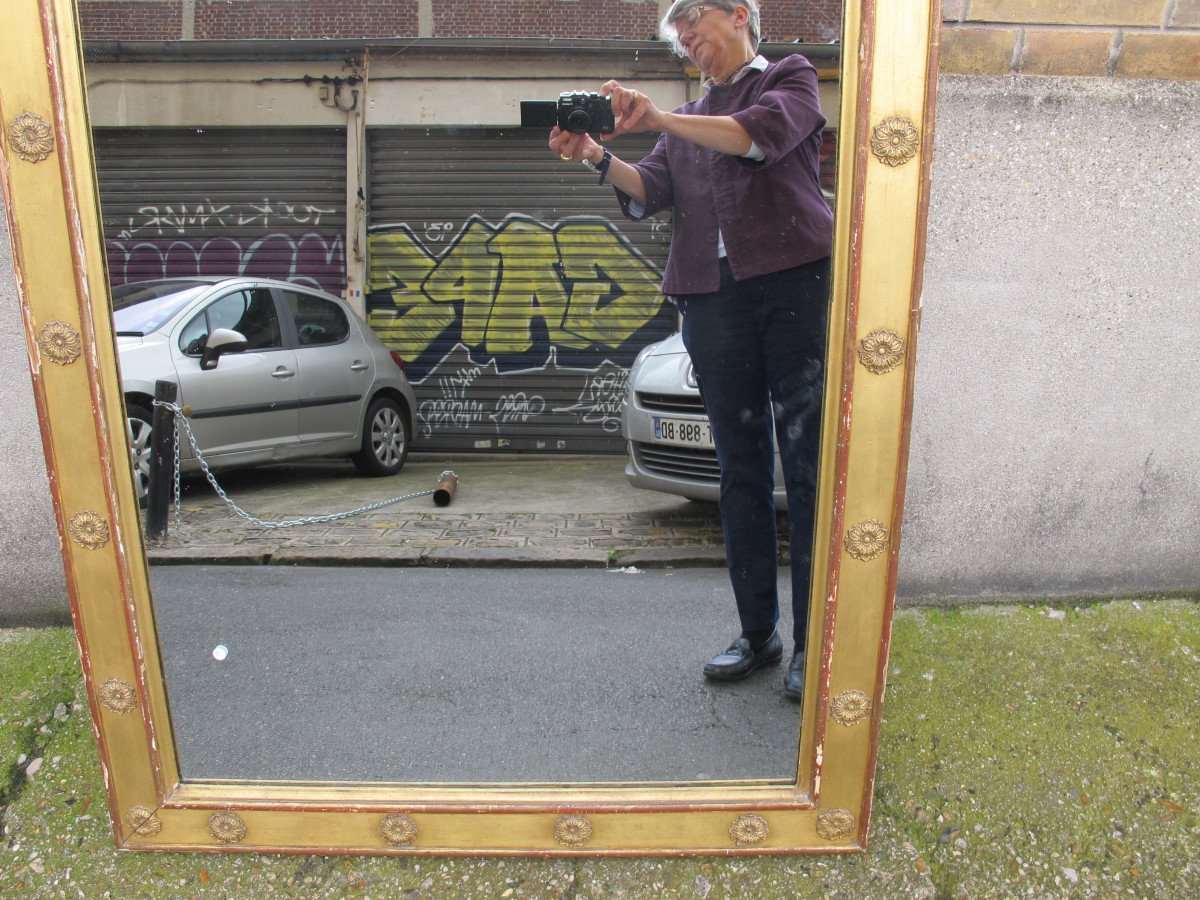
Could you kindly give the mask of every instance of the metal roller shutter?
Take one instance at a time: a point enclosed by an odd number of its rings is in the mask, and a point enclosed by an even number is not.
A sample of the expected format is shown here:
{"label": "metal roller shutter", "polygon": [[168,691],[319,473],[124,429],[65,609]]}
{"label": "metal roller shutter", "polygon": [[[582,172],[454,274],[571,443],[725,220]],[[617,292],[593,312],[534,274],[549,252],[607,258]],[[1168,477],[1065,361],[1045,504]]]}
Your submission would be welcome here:
{"label": "metal roller shutter", "polygon": [[125,128],[95,130],[96,160],[111,281],[115,284],[168,276],[204,274],[245,274],[276,278],[322,288],[340,296],[345,287],[345,132],[338,129],[298,129]]}
{"label": "metal roller shutter", "polygon": [[[630,364],[641,348],[674,332],[674,308],[659,292],[670,234],[669,217],[634,224],[623,218],[612,191],[584,167],[566,165],[549,154],[543,130],[375,129],[370,134],[369,322],[385,343],[405,356],[418,399],[417,449],[456,451],[498,449],[538,452],[623,452],[618,410]],[[623,136],[613,149],[623,158],[638,159],[653,147],[653,136]]]}

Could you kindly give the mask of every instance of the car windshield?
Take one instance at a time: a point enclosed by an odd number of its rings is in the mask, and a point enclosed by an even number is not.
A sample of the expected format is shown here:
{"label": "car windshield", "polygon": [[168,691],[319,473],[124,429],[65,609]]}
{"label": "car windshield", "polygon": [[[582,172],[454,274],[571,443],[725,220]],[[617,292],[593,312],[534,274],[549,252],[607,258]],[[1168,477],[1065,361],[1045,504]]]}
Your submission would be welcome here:
{"label": "car windshield", "polygon": [[211,282],[185,281],[130,283],[112,288],[113,313],[115,330],[119,336],[143,336],[156,330],[202,292],[212,288]]}

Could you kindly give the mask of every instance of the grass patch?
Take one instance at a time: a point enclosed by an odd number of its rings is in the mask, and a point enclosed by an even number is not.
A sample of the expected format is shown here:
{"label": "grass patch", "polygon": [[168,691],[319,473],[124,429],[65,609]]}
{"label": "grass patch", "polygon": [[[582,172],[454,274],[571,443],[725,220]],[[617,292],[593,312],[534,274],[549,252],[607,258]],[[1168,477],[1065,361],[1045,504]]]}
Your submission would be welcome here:
{"label": "grass patch", "polygon": [[1011,607],[901,613],[896,620],[877,787],[878,811],[904,827],[944,896],[1055,895],[1090,896],[1132,890],[1137,896],[1183,896],[1200,892],[1200,765],[1195,747],[1195,721],[1200,695],[1200,608],[1187,601],[1140,602],[1126,601],[1070,609]]}
{"label": "grass patch", "polygon": [[61,720],[69,713],[81,675],[73,630],[61,628],[40,629],[0,629],[0,735],[0,810],[4,807],[18,789],[26,767],[54,724],[56,712]]}

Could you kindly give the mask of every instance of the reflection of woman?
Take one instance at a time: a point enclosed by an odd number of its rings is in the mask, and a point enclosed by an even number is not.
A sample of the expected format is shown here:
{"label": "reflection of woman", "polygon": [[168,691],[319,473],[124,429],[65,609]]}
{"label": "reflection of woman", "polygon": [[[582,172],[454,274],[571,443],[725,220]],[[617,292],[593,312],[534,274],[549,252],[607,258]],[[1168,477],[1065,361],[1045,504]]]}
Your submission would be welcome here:
{"label": "reflection of woman", "polygon": [[675,224],[662,289],[675,297],[683,313],[683,338],[697,373],[720,464],[720,505],[729,569],[742,629],[739,638],[705,664],[704,675],[717,680],[738,680],[782,658],[783,646],[775,628],[778,618],[772,414],[786,480],[790,524],[794,652],[783,686],[787,697],[802,698],[826,317],[832,215],[818,184],[818,152],[825,119],[819,110],[815,69],[798,54],[771,64],[756,53],[760,32],[756,0],[677,0],[666,13],[659,33],[706,74],[705,95],[669,113],[659,110],[647,96],[611,80],[602,86],[618,118],[612,138],[631,131],[663,132],[652,153],[634,165],[617,159],[588,136],[551,130],[550,147],[565,160],[587,161],[615,186],[624,213],[635,220],[671,207]]}

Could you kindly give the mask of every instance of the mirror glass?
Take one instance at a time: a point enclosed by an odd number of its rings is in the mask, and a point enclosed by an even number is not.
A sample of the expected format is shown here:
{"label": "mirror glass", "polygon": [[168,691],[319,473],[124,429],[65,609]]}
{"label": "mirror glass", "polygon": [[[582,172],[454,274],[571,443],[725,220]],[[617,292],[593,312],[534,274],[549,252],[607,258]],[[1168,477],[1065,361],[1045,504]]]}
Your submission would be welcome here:
{"label": "mirror glass", "polygon": [[[141,489],[148,491],[155,382],[174,381],[188,425],[180,440],[184,466],[165,538],[148,544],[153,600],[180,768],[186,780],[457,782],[794,781],[800,706],[781,694],[782,666],[734,684],[705,680],[700,669],[739,632],[716,507],[717,465],[697,388],[679,339],[680,310],[660,289],[673,223],[669,212],[630,222],[594,174],[549,153],[545,129],[519,129],[518,101],[598,88],[613,76],[669,109],[702,95],[701,72],[647,37],[668,4],[643,3],[648,18],[610,42],[572,32],[554,48],[497,26],[493,35],[416,41],[277,42],[127,44],[94,37],[81,7],[91,119],[133,463]],[[833,205],[841,3],[767,3],[760,52],[772,62],[799,51],[817,66],[824,128],[819,182]],[[780,630],[790,655],[792,570],[779,568]],[[611,142],[616,156],[635,161],[653,148],[654,135],[629,134]],[[806,566],[809,552],[787,546],[786,512],[778,513],[783,560]],[[634,487],[625,473],[632,456],[645,484],[678,484],[679,494]],[[685,547],[691,565],[655,565],[663,546]],[[450,469],[459,477],[444,508],[429,495]],[[622,425],[622,404],[641,390],[641,422]],[[214,467],[212,483],[199,470],[187,431]],[[645,384],[630,383],[640,353]],[[361,371],[376,379],[367,400]],[[324,518],[284,528],[269,523]]]}

